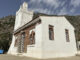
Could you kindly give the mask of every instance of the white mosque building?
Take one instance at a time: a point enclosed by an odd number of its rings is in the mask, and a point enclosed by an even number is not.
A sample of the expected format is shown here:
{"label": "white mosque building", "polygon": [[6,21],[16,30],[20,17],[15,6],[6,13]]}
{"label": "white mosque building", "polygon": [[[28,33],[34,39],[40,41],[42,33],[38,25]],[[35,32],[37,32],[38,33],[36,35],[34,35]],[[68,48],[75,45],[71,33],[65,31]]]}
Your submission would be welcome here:
{"label": "white mosque building", "polygon": [[34,13],[32,11],[28,11],[28,5],[25,1],[20,7],[20,8],[16,13],[15,25],[14,30],[12,42],[8,52],[8,54],[18,55],[18,54],[29,57],[39,58],[44,59],[49,58],[64,57],[75,56],[77,52],[76,42],[75,35],[74,31],[75,29],[72,25],[65,17],[66,16],[56,16],[44,15],[40,15],[34,18]]}

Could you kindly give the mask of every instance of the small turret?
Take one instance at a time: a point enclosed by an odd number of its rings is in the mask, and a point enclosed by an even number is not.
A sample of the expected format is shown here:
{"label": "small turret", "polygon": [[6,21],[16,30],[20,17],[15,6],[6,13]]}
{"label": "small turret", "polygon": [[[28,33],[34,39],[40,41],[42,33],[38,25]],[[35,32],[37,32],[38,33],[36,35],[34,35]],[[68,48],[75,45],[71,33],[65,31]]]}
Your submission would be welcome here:
{"label": "small turret", "polygon": [[23,9],[28,9],[28,5],[25,1],[21,6],[20,8]]}

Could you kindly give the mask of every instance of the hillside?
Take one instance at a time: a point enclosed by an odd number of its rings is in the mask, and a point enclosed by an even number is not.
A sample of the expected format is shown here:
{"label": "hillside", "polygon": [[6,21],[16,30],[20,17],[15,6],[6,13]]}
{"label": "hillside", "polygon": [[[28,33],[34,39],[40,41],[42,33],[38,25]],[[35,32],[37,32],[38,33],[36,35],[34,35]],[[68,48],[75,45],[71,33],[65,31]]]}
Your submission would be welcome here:
{"label": "hillside", "polygon": [[0,49],[4,49],[5,51],[5,53],[8,49],[10,45],[12,38],[13,27],[14,27],[15,16],[7,16],[0,19]]}
{"label": "hillside", "polygon": [[76,35],[74,36],[76,36],[76,40],[80,41],[80,16],[65,16],[71,24],[75,27],[75,31]]}
{"label": "hillside", "polygon": [[[7,16],[5,17],[0,19],[0,49],[4,49],[5,51],[6,52],[7,52],[11,43],[12,39],[13,27],[14,29],[15,16]],[[80,40],[80,16],[66,16],[65,15],[66,19],[68,19],[71,24],[75,27],[76,39],[76,40]],[[38,16],[40,15],[35,15],[33,19],[34,19]]]}

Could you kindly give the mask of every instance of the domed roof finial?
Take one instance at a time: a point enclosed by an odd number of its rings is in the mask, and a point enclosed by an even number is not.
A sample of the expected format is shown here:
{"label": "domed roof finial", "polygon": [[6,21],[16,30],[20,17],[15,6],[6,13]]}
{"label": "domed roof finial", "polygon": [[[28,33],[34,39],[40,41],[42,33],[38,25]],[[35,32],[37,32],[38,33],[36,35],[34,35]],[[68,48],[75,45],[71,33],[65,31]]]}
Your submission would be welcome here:
{"label": "domed roof finial", "polygon": [[27,9],[28,7],[28,3],[26,2],[25,1],[22,5],[22,6],[23,9]]}

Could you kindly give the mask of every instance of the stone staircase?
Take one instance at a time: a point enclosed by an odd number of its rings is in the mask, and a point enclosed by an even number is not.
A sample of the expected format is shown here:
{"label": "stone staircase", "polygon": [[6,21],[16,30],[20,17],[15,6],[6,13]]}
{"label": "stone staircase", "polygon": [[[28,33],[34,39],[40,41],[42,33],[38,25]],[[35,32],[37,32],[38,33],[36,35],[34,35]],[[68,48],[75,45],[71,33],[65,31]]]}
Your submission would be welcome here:
{"label": "stone staircase", "polygon": [[24,56],[24,53],[18,53],[17,56]]}
{"label": "stone staircase", "polygon": [[76,55],[76,56],[80,56],[80,51],[78,51]]}

